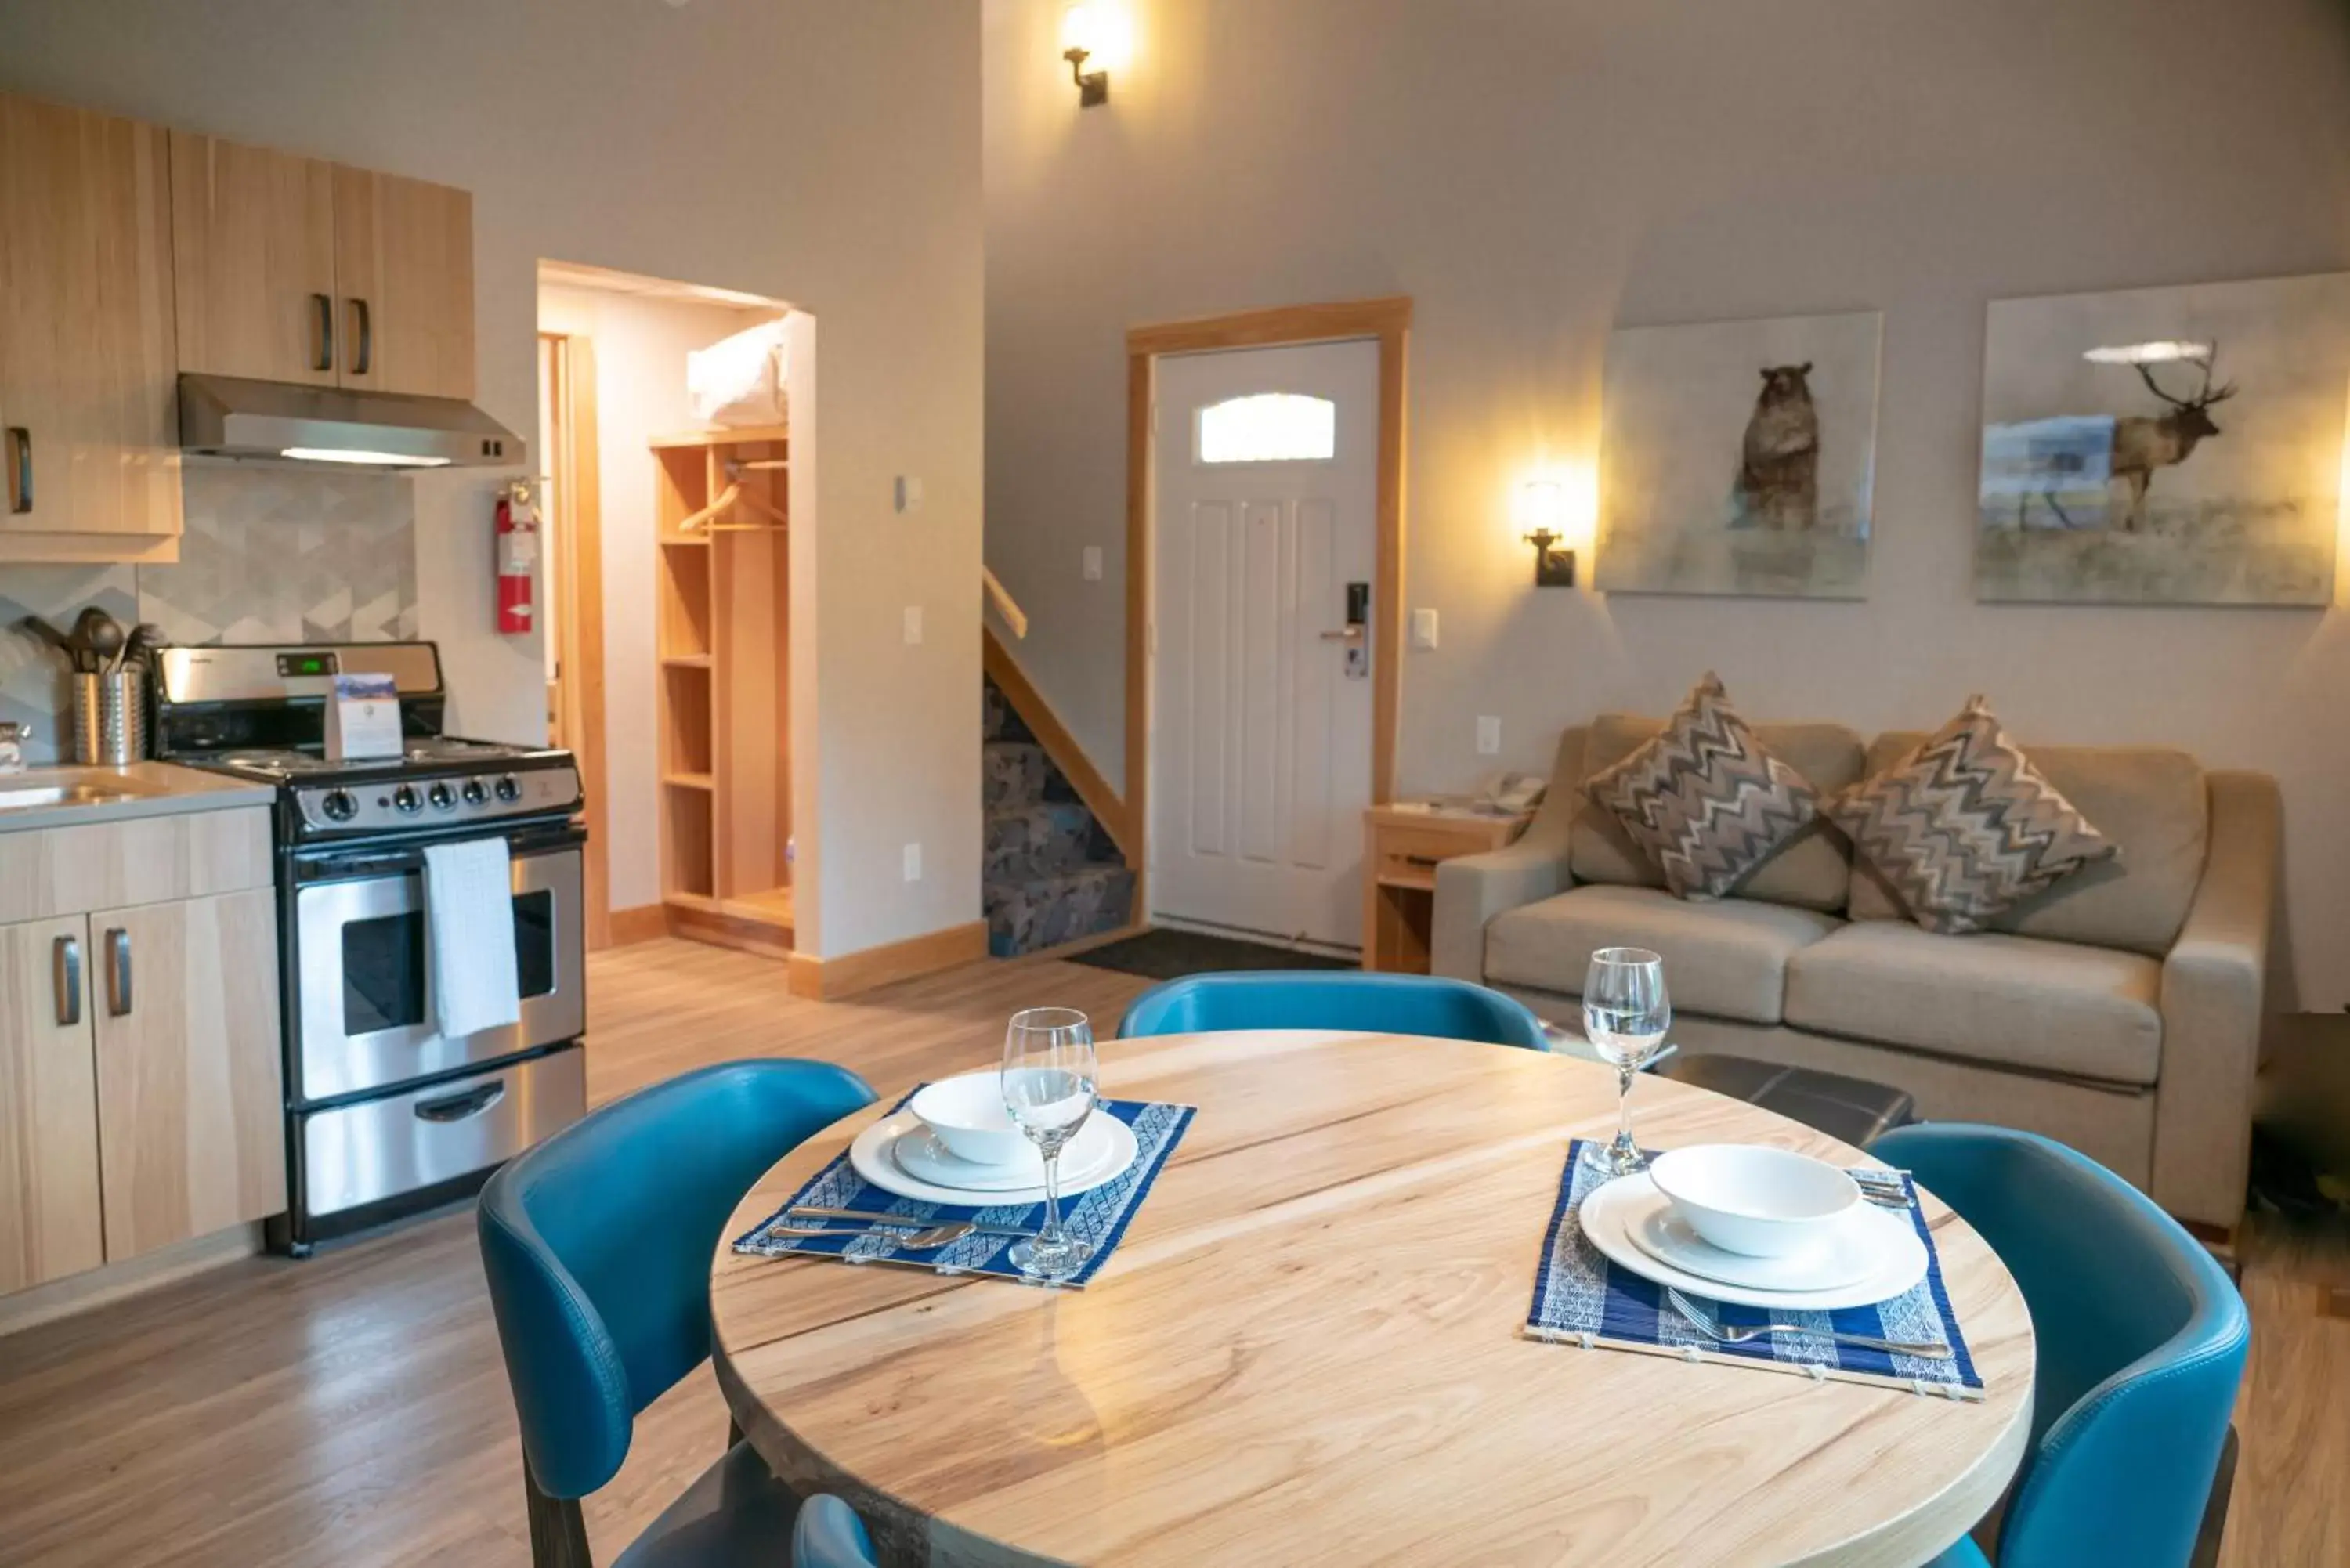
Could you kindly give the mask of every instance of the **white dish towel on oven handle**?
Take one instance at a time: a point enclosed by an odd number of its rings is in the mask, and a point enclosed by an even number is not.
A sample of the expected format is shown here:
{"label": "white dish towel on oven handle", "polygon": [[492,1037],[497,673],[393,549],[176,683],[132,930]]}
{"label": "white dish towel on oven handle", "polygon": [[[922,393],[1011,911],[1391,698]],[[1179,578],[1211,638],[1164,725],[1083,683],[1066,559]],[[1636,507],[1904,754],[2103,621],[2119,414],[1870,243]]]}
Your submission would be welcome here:
{"label": "white dish towel on oven handle", "polygon": [[431,970],[438,1032],[451,1040],[519,1022],[520,1005],[508,844],[502,836],[426,846],[424,882]]}

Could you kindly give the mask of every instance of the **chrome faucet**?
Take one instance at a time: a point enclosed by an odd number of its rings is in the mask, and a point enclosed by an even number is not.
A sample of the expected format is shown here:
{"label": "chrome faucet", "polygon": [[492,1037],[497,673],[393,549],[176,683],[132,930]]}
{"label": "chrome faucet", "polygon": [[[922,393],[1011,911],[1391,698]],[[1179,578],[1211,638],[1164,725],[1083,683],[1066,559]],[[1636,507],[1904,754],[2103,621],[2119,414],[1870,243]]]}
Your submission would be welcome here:
{"label": "chrome faucet", "polygon": [[0,722],[0,774],[23,772],[26,766],[22,744],[32,737],[31,725],[16,722]]}

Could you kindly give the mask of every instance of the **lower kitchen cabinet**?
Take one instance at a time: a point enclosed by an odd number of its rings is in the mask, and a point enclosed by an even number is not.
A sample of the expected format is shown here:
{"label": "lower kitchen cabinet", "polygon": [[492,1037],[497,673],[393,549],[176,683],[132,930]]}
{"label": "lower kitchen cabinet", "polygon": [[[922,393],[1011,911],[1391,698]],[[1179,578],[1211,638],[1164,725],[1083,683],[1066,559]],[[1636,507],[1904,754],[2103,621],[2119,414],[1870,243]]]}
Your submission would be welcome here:
{"label": "lower kitchen cabinet", "polygon": [[103,1262],[96,1085],[86,971],[88,921],[78,916],[0,926],[0,1293],[11,1292],[95,1267]]}
{"label": "lower kitchen cabinet", "polygon": [[0,1294],[29,1287],[283,1211],[286,1199],[275,893],[259,888],[0,925]]}
{"label": "lower kitchen cabinet", "polygon": [[286,1199],[274,893],[260,888],[230,895],[99,912],[89,915],[99,1136],[106,1258],[110,1262],[281,1211]]}

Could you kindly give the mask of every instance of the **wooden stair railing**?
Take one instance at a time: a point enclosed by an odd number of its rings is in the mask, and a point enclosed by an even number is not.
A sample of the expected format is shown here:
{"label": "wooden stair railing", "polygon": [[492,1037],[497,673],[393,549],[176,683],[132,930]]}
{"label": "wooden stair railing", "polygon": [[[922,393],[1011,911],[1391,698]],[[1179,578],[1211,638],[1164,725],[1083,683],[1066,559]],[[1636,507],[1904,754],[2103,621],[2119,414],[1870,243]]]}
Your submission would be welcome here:
{"label": "wooden stair railing", "polygon": [[983,586],[986,598],[992,603],[1012,631],[1015,639],[1025,639],[1029,619],[992,571],[982,565]]}
{"label": "wooden stair railing", "polygon": [[1067,779],[1080,799],[1104,828],[1128,866],[1140,875],[1142,840],[1124,802],[1110,787],[1011,655],[992,628],[983,628],[983,669],[1046,753]]}

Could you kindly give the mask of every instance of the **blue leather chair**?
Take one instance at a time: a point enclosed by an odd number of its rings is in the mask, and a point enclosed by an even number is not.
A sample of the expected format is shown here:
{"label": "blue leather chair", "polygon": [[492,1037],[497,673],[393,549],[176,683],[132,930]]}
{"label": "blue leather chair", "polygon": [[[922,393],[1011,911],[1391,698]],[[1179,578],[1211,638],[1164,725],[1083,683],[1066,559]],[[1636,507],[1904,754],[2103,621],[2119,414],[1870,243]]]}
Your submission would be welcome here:
{"label": "blue leather chair", "polygon": [[[2031,1442],[1999,1529],[1999,1568],[2074,1568],[2107,1563],[2138,1568],[2185,1568],[2194,1552],[2246,1360],[2251,1327],[2241,1294],[2202,1246],[2137,1189],[2087,1158],[2043,1137],[2006,1128],[1929,1123],[1894,1130],[1871,1145],[1872,1156],[1908,1170],[1983,1235],[2018,1282],[2032,1314],[2038,1356]],[[1989,1560],[1964,1538],[1935,1560],[1930,1568],[1983,1568]]]}
{"label": "blue leather chair", "polygon": [[869,1537],[859,1518],[845,1501],[829,1494],[818,1494],[806,1500],[795,1528],[792,1543],[792,1568],[879,1568]]}
{"label": "blue leather chair", "polygon": [[1370,1031],[1480,1041],[1539,1050],[1547,1048],[1539,1021],[1525,1006],[1498,992],[1466,981],[1419,975],[1334,971],[1248,971],[1197,975],[1160,984],[1138,998],[1120,1021],[1119,1038],[1243,1029],[1324,1029]]}
{"label": "blue leather chair", "polygon": [[[710,1355],[709,1273],[713,1252],[734,1206],[772,1164],[811,1135],[873,1100],[873,1090],[852,1072],[815,1061],[737,1061],[686,1074],[605,1107],[508,1163],[484,1186],[478,1210],[479,1242],[520,1424],[532,1552],[538,1568],[591,1568],[578,1500],[611,1480],[629,1451],[634,1416]],[[745,1442],[739,1440],[621,1553],[614,1568],[785,1562],[798,1503]]]}

